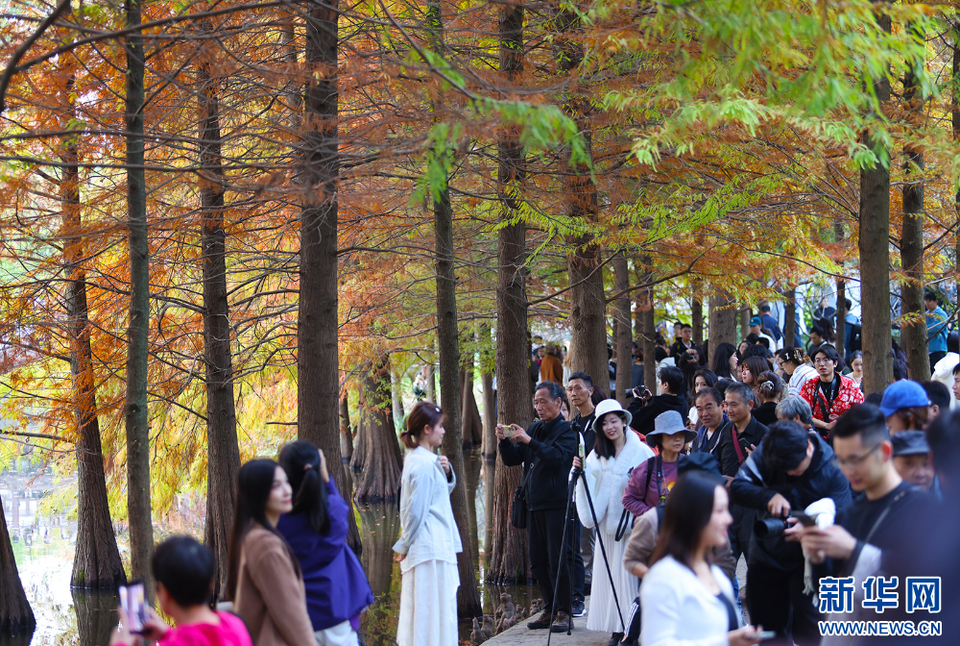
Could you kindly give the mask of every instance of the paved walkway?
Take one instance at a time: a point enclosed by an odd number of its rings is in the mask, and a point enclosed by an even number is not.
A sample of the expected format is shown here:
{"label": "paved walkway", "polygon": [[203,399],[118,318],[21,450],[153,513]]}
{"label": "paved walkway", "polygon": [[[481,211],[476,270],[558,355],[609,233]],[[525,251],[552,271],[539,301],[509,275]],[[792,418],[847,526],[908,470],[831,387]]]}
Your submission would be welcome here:
{"label": "paved walkway", "polygon": [[[484,642],[484,646],[543,646],[547,644],[548,630],[531,630],[526,627],[526,623],[532,619],[532,617],[522,621],[517,625],[499,634]],[[587,614],[582,617],[574,617],[574,628],[569,636],[564,632],[551,634],[550,639],[550,645],[567,646],[575,644],[579,646],[607,646],[611,635],[604,632],[590,631],[585,628],[587,619]],[[586,601],[586,608],[589,613],[590,596]]]}

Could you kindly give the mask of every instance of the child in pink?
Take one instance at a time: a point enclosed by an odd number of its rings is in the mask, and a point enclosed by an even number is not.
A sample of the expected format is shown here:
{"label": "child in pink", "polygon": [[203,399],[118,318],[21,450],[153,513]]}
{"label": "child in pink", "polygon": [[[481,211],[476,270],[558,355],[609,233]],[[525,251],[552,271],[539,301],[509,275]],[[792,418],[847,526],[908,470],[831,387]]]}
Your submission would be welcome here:
{"label": "child in pink", "polygon": [[150,608],[141,635],[130,633],[130,623],[124,609],[117,609],[122,623],[111,633],[110,646],[135,646],[145,639],[166,646],[252,646],[251,638],[242,620],[232,614],[210,610],[209,603],[213,591],[214,561],[209,550],[192,538],[181,536],[168,539],[157,547],[152,562],[153,575],[156,581],[156,598],[163,612],[174,619],[176,628],[168,627]]}

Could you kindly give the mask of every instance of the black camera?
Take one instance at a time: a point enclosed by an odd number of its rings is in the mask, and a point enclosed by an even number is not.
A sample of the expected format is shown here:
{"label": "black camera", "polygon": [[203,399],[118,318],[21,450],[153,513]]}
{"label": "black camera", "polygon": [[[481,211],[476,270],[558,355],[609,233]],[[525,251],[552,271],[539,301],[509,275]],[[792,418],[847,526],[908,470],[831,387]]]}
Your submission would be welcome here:
{"label": "black camera", "polygon": [[[771,518],[755,520],[754,527],[754,532],[759,539],[764,539],[777,536],[782,535],[787,527],[786,518]],[[791,512],[788,517],[797,518],[800,523],[805,526],[810,526],[816,523],[813,518],[802,512]]]}

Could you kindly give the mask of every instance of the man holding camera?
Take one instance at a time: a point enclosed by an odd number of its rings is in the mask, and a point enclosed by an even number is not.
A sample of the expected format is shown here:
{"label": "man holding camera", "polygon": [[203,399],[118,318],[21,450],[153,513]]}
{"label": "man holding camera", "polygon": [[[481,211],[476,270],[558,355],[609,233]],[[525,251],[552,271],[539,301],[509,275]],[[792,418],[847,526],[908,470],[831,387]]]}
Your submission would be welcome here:
{"label": "man holding camera", "polygon": [[[574,525],[564,518],[568,497],[568,477],[578,445],[578,436],[560,413],[564,393],[560,385],[553,382],[542,382],[535,388],[534,405],[538,418],[525,430],[517,425],[495,427],[499,443],[498,448],[504,464],[508,466],[524,465],[524,489],[528,510],[527,526],[531,571],[538,583],[544,604],[544,612],[526,625],[532,629],[550,629],[555,632],[565,632],[574,625],[571,616],[570,570],[567,565],[573,558],[574,539],[568,535],[563,555],[560,548],[564,533]],[[565,560],[564,567],[557,567]],[[556,596],[556,607],[552,606]]]}
{"label": "man holding camera", "polygon": [[659,395],[654,397],[648,388],[635,388],[633,392],[634,398],[630,403],[628,408],[633,417],[630,426],[644,436],[654,429],[656,417],[669,410],[674,410],[680,413],[681,417],[686,418],[689,412],[689,407],[682,393],[685,381],[683,374],[679,368],[672,366],[664,366],[659,373]]}
{"label": "man holding camera", "polygon": [[[785,523],[780,524],[779,531],[770,531],[770,519],[786,519],[792,511],[802,511],[811,504],[824,498],[832,498],[838,514],[851,503],[850,487],[845,477],[833,463],[834,452],[819,436],[812,434],[795,422],[777,422],[771,426],[760,444],[745,461],[730,486],[731,502],[763,512],[754,527],[748,556],[747,601],[751,621],[777,633],[777,639],[786,644],[795,643],[801,646],[820,644],[820,635],[817,622],[821,617],[810,596],[804,594],[804,560],[802,550],[796,542],[787,542],[784,537]],[[758,535],[758,529],[773,534],[763,538]]]}

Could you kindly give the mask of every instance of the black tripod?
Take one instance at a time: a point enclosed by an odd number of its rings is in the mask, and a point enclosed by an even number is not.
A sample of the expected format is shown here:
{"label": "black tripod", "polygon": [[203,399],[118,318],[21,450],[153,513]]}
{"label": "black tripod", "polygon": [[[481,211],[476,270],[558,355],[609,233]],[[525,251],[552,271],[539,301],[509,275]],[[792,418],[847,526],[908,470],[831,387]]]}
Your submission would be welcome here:
{"label": "black tripod", "polygon": [[[561,567],[566,564],[568,576],[571,580],[569,587],[572,602],[573,591],[571,571],[572,551],[569,558],[564,558],[566,547],[567,536],[569,532],[571,503],[573,499],[577,479],[583,476],[583,468],[573,468],[568,483],[568,494],[564,516],[564,528],[560,549],[561,559],[558,563],[556,581],[559,581]],[[622,632],[626,633],[625,626],[612,573],[602,539],[598,532],[596,541],[600,548],[621,624]],[[599,525],[589,488],[585,483],[584,488],[595,528]],[[558,588],[555,584],[551,608],[556,609]],[[571,635],[572,615],[568,625],[567,635]],[[548,634],[547,646],[549,646],[553,632],[551,628]]]}

